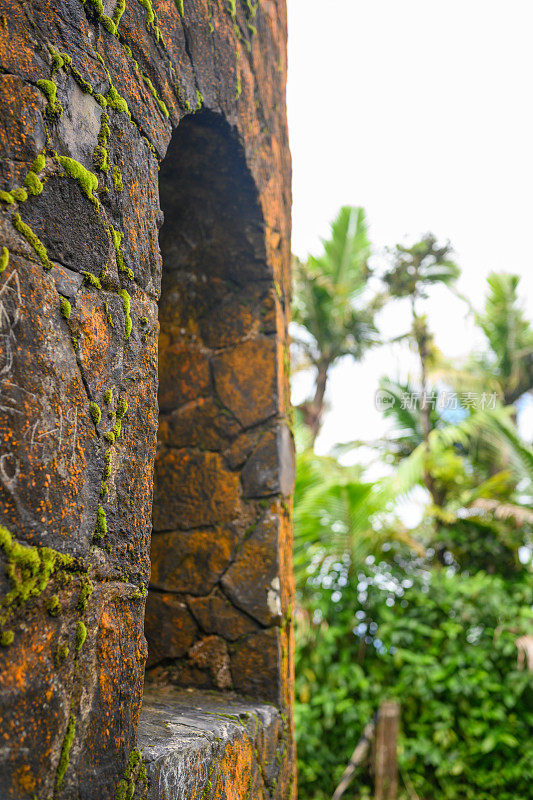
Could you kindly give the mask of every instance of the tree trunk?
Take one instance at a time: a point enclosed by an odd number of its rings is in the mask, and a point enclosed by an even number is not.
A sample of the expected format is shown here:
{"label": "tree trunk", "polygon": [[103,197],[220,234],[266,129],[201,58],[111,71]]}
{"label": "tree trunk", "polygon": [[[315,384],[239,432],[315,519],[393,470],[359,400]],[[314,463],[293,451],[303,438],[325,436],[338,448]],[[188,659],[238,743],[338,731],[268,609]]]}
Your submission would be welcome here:
{"label": "tree trunk", "polygon": [[324,401],[328,377],[328,373],[331,363],[329,360],[322,360],[317,366],[317,375],[315,381],[315,394],[312,401],[304,404],[300,407],[304,416],[304,421],[311,433],[311,445],[313,447],[321,426],[324,407]]}
{"label": "tree trunk", "polygon": [[381,704],[378,715],[375,743],[375,757],[374,761],[375,781],[375,800],[396,800],[398,788],[397,746],[399,729],[400,711],[400,704],[394,701],[387,701]]}

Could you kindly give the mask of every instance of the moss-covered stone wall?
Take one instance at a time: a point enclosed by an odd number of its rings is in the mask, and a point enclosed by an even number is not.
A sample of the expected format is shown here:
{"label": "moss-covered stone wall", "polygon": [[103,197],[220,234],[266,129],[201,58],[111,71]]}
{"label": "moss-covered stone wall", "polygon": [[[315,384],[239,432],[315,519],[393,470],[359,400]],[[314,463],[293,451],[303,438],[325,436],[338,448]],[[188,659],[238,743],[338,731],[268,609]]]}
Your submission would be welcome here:
{"label": "moss-covered stone wall", "polygon": [[[291,743],[291,604],[289,499],[290,432],[285,351],[289,296],[290,170],[285,116],[286,32],[284,0],[127,0],[63,0],[0,1],[0,550],[1,796],[8,798],[115,798],[136,777],[136,792],[143,792],[143,771],[135,753],[145,663],[144,610],[149,583],[154,459],[156,454],[158,370],[161,379],[161,420],[157,462],[152,603],[170,606],[158,615],[171,630],[165,644],[151,636],[151,664],[171,680],[222,688],[229,687],[277,703],[287,718],[285,738]],[[172,218],[167,179],[178,164],[178,193],[192,198],[200,186],[204,194],[190,220],[179,206],[174,221],[185,237],[178,268],[163,268],[158,241],[163,209]],[[287,746],[277,792],[285,798],[293,791],[291,746]],[[213,242],[210,264],[191,263],[195,239]],[[187,275],[203,276],[203,293],[188,296],[181,283]],[[174,623],[176,607],[185,607],[191,635]],[[175,397],[181,369],[193,396]],[[226,678],[215,677],[213,652],[221,652]],[[225,224],[216,227],[210,197],[216,195]],[[186,297],[192,328],[185,324],[177,296]],[[264,574],[249,573],[262,553],[267,553]],[[213,431],[216,441],[191,438],[193,430]],[[233,159],[239,180],[221,166],[225,157]],[[174,152],[189,137],[190,160]],[[169,487],[178,486],[182,497],[172,502]],[[187,557],[201,575],[182,569]],[[201,203],[206,203],[205,225],[199,224]],[[173,558],[177,566],[170,579],[165,572]],[[159,316],[161,320],[161,361],[158,369]]]}

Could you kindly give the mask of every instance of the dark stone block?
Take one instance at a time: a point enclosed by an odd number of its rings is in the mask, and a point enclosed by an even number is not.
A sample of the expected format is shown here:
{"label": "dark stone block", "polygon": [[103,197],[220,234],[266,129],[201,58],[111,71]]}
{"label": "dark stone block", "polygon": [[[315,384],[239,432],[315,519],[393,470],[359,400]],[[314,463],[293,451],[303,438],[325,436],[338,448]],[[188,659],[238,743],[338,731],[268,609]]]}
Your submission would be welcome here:
{"label": "dark stone block", "polygon": [[268,510],[247,539],[243,542],[234,561],[223,576],[221,582],[225,592],[237,606],[264,625],[269,625],[280,620],[281,614],[280,588],[278,554],[278,536],[279,518]]}
{"label": "dark stone block", "polygon": [[154,534],[151,547],[151,558],[152,562],[151,585],[159,589],[183,594],[187,593],[199,595],[208,594],[230,564],[238,539],[238,532],[231,526],[221,528],[212,528],[193,531],[178,531]]}
{"label": "dark stone block", "polygon": [[238,476],[225,469],[222,459],[218,454],[206,452],[197,453],[184,449],[180,450],[168,450],[161,453],[156,462],[154,493],[154,530],[189,529],[207,525],[230,521],[237,516],[240,508],[240,493]]}
{"label": "dark stone block", "polygon": [[145,626],[145,631],[149,646],[148,667],[166,658],[179,658],[185,656],[195,640],[198,630],[194,620],[188,610],[186,604],[174,595],[155,592],[149,592],[146,605]]}
{"label": "dark stone block", "polygon": [[229,641],[234,641],[246,635],[258,631],[259,627],[251,618],[237,609],[223,593],[216,589],[208,597],[189,597],[187,600],[189,608],[202,630],[208,634],[216,634]]}
{"label": "dark stone block", "polygon": [[263,435],[247,462],[242,472],[243,492],[245,497],[249,498],[266,496],[280,493],[286,496],[290,495],[294,488],[294,475],[295,469],[294,446],[290,432],[284,424],[273,432],[269,432]]}

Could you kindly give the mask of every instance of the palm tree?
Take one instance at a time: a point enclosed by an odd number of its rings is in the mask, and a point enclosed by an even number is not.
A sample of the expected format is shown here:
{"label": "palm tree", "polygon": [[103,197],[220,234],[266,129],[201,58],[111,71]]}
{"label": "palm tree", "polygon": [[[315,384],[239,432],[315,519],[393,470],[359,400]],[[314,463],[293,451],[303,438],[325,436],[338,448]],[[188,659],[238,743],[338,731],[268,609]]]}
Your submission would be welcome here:
{"label": "palm tree", "polygon": [[320,429],[325,403],[325,395],[330,369],[341,358],[348,355],[359,361],[370,346],[376,344],[378,336],[373,317],[380,306],[380,298],[368,300],[365,291],[370,273],[368,262],[371,252],[365,213],[361,207],[342,207],[332,225],[330,238],[323,241],[323,254],[318,257],[310,256],[305,263],[294,259],[295,295],[293,307],[293,319],[297,326],[293,340],[306,365],[315,367],[316,373],[313,398],[301,405],[305,424],[310,428],[313,444]]}
{"label": "palm tree", "polygon": [[428,370],[432,355],[435,349],[432,336],[429,330],[426,317],[419,312],[419,301],[427,298],[428,289],[438,284],[453,285],[460,273],[459,268],[450,257],[452,250],[450,244],[439,245],[435,236],[429,232],[419,241],[409,247],[397,245],[393,251],[391,268],[385,272],[383,279],[389,290],[391,296],[397,298],[409,298],[411,306],[412,322],[411,330],[407,335],[416,348],[420,363],[421,375],[420,379],[421,399],[420,405],[422,428],[425,441],[427,441],[431,430],[430,405],[427,401],[428,389]]}
{"label": "palm tree", "polygon": [[512,405],[522,396],[533,389],[533,328],[530,321],[526,319],[518,296],[519,276],[506,273],[492,273],[488,278],[489,291],[486,298],[484,310],[480,312],[473,311],[476,322],[484,333],[489,349],[484,353],[473,355],[467,363],[463,371],[455,376],[455,384],[477,381],[484,388],[497,392],[503,405]]}

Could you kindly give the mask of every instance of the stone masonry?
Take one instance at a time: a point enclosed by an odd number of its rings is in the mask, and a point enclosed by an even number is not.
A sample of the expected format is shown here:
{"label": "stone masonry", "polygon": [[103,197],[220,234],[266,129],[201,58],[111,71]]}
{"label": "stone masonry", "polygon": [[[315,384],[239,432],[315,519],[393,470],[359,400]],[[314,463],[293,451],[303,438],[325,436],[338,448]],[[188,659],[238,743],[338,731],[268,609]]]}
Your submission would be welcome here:
{"label": "stone masonry", "polygon": [[[293,798],[295,794],[292,707],[292,597],[290,513],[294,463],[288,394],[287,332],[290,292],[290,167],[285,114],[286,0],[0,0],[0,797],[27,800],[125,800],[129,798]],[[165,745],[165,764],[191,765],[177,794],[165,794],[161,762],[149,755],[164,714],[190,722],[196,708],[206,742],[212,740],[206,689],[221,721],[226,703],[241,722],[227,728],[227,747],[200,749],[201,759],[183,753],[187,736]],[[137,740],[145,668],[150,701],[143,714],[142,736]],[[259,746],[266,758],[260,765],[253,757]],[[250,781],[233,781],[243,768]],[[211,792],[212,775],[222,776]]]}

